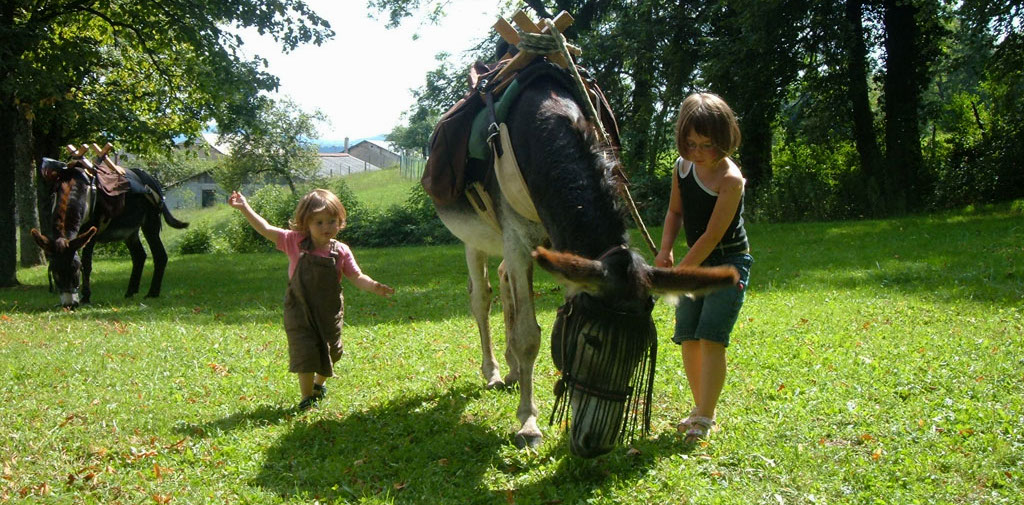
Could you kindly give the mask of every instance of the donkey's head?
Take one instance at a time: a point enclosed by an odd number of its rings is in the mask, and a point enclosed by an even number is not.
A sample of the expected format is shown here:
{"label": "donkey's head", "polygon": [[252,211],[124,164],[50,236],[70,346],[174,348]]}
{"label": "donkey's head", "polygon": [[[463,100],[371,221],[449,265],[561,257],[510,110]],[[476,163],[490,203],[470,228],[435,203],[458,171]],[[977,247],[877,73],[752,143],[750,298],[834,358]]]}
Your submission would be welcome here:
{"label": "donkey's head", "polygon": [[78,292],[81,275],[81,262],[78,252],[98,232],[94,226],[79,234],[79,228],[87,220],[91,205],[90,199],[95,191],[87,175],[75,164],[83,161],[77,160],[70,165],[44,157],[39,170],[40,179],[50,188],[51,212],[53,227],[51,234],[45,235],[35,228],[31,232],[36,242],[46,253],[49,264],[49,272],[60,295],[61,306],[72,309],[78,305]]}
{"label": "donkey's head", "polygon": [[533,254],[539,265],[550,272],[569,289],[567,301],[559,310],[552,334],[552,357],[562,375],[555,387],[556,403],[552,418],[561,418],[568,406],[572,412],[569,428],[571,452],[582,457],[593,457],[609,452],[628,430],[631,434],[638,423],[637,415],[642,415],[642,430],[645,435],[649,429],[651,396],[657,351],[656,331],[651,315],[653,304],[652,294],[699,294],[735,285],[739,274],[731,267],[697,268],[686,267],[658,268],[648,266],[639,255],[624,246],[617,246],[595,260],[539,248]]}

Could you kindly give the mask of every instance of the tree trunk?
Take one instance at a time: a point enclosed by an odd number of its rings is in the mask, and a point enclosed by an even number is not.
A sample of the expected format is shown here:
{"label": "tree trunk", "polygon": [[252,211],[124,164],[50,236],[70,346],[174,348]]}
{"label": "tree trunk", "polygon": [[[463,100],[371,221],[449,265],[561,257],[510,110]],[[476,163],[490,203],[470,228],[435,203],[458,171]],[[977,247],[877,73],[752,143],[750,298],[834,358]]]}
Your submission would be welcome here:
{"label": "tree trunk", "polygon": [[43,264],[45,258],[43,252],[37,245],[30,232],[31,228],[39,228],[39,222],[37,208],[36,172],[34,168],[33,155],[31,151],[32,141],[32,121],[20,110],[17,116],[18,126],[15,132],[12,161],[14,173],[16,203],[18,220],[20,244],[20,266],[25,267],[31,267]]}
{"label": "tree trunk", "polygon": [[920,202],[922,157],[919,124],[919,106],[921,98],[921,73],[919,53],[920,30],[916,18],[917,8],[914,3],[901,0],[884,0],[884,13],[886,78],[884,83],[885,105],[886,171],[890,177],[885,186],[891,189],[893,209],[900,213],[915,209]]}
{"label": "tree trunk", "polygon": [[852,109],[853,134],[860,161],[863,178],[869,192],[869,198],[875,202],[868,210],[876,214],[885,214],[885,200],[882,193],[885,187],[884,175],[882,171],[882,156],[874,128],[874,118],[871,108],[868,89],[867,50],[863,25],[863,0],[847,0],[845,4],[845,16],[851,30],[844,44],[847,49],[847,68],[848,86],[847,91]]}
{"label": "tree trunk", "polygon": [[[0,184],[0,287],[7,287],[14,286],[19,284],[16,276],[17,266],[15,211],[15,197],[14,184]],[[17,111],[13,105],[13,97],[7,93],[0,97],[0,152],[11,153],[15,152],[14,140],[15,136]],[[14,181],[13,163],[0,163],[0,180]]]}
{"label": "tree trunk", "polygon": [[772,143],[772,125],[771,116],[762,110],[770,104],[754,103],[750,110],[742,111],[742,121],[741,125],[742,135],[742,142],[740,146],[740,162],[744,176],[747,180],[748,191],[755,191],[772,178],[772,157],[771,153]]}

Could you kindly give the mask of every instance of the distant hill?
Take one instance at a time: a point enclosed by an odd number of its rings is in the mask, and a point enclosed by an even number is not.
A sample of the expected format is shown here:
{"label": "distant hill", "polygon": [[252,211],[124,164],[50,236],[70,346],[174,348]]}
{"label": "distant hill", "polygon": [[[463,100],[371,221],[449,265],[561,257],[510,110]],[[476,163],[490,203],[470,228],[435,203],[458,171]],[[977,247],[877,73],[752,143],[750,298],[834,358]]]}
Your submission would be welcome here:
{"label": "distant hill", "polygon": [[[314,142],[319,145],[319,152],[324,153],[330,153],[343,152],[345,143],[344,139],[318,139]],[[385,140],[387,136],[387,133],[382,133],[371,137],[355,138],[349,139],[349,146],[354,145],[364,140]]]}

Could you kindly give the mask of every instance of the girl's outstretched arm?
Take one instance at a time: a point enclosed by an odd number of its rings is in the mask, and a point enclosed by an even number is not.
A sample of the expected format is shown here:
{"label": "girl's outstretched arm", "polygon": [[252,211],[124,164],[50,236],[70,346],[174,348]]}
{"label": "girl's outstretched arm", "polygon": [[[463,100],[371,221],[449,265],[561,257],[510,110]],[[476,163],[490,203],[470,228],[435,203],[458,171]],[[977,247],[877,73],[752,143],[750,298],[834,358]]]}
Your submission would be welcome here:
{"label": "girl's outstretched arm", "polygon": [[228,204],[232,207],[238,209],[253,228],[261,235],[271,241],[276,243],[279,235],[283,230],[271,225],[261,216],[254,211],[249,205],[246,198],[237,191],[233,191],[228,200]]}
{"label": "girl's outstretched arm", "polygon": [[394,293],[394,289],[382,283],[376,281],[364,273],[354,274],[355,275],[348,276],[349,280],[361,290],[369,292],[388,298]]}

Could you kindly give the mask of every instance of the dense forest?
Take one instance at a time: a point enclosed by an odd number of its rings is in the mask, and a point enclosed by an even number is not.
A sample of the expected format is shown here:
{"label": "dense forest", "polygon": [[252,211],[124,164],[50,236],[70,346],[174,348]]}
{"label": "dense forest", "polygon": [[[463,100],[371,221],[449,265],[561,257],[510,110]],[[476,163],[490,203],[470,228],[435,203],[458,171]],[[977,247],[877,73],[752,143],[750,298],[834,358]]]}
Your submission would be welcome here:
{"label": "dense forest", "polygon": [[[740,119],[743,139],[737,158],[747,179],[748,205],[753,218],[783,220],[879,217],[1012,199],[1024,195],[1024,174],[1018,161],[1024,154],[1024,1],[952,0],[730,0],[528,1],[524,8],[534,16],[550,17],[565,9],[576,18],[567,35],[584,50],[578,64],[590,70],[612,102],[622,134],[622,157],[636,187],[634,194],[649,220],[660,223],[667,198],[667,173],[674,157],[672,127],[679,103],[689,92],[708,91],[719,94],[734,107]],[[466,91],[467,61],[447,56],[418,91],[419,99],[391,137],[409,148],[423,148],[437,118]],[[415,0],[381,0],[370,3],[388,12],[394,25],[422,2]],[[487,42],[469,55],[485,60],[494,56]]]}

